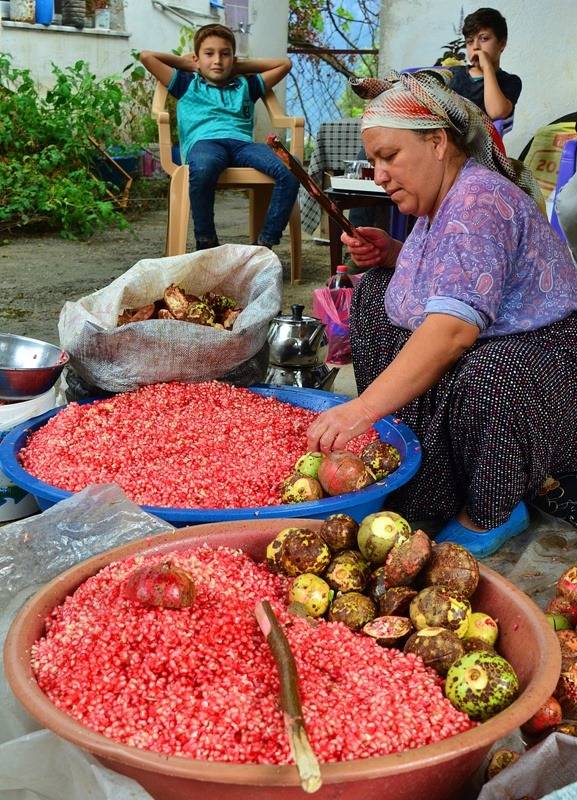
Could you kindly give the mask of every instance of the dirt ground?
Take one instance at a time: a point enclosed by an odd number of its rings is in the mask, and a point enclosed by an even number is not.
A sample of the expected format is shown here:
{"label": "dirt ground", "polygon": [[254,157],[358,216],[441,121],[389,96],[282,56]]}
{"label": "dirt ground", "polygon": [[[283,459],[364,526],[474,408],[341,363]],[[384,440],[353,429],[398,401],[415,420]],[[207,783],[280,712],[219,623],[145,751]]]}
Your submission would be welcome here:
{"label": "dirt ground", "polygon": [[[159,197],[147,200],[148,209],[130,213],[130,227],[123,231],[112,229],[95,235],[88,241],[67,241],[55,234],[22,234],[0,241],[0,270],[2,290],[0,298],[0,332],[13,333],[58,343],[57,323],[60,311],[65,301],[78,299],[108,284],[142,258],[163,257],[166,222],[166,198]],[[311,313],[312,290],[326,281],[330,271],[329,247],[316,244],[310,236],[303,234],[303,282],[297,286],[290,286],[290,250],[288,230],[276,251],[283,265],[284,275],[283,311],[288,312],[292,303],[302,303],[306,313]],[[218,193],[216,208],[217,228],[221,243],[230,242],[248,244],[248,199],[242,192]],[[192,236],[189,242],[191,252],[194,248]]]}
{"label": "dirt ground", "polygon": [[[148,207],[138,213],[130,212],[130,226],[126,231],[108,230],[85,241],[67,241],[56,235],[21,235],[0,241],[0,270],[2,290],[0,297],[0,332],[13,333],[58,343],[58,317],[64,301],[82,297],[108,284],[140,259],[163,256],[166,219],[166,198],[158,197],[146,201]],[[283,312],[288,312],[292,303],[302,303],[306,313],[311,313],[312,291],[325,282],[330,272],[329,247],[317,244],[310,235],[303,234],[303,249],[302,284],[290,286],[290,254],[288,234],[275,249],[284,267]],[[559,551],[566,549],[564,533],[574,537],[573,530],[566,524],[551,518],[541,519],[534,514],[530,530],[510,542],[485,562],[503,574],[508,575],[531,541],[541,537],[547,542],[552,534],[556,542],[547,545],[549,559],[564,561]],[[216,208],[217,228],[221,241],[248,244],[248,200],[241,192],[227,192],[218,194]],[[333,390],[351,395],[357,393],[351,367],[339,370]]]}

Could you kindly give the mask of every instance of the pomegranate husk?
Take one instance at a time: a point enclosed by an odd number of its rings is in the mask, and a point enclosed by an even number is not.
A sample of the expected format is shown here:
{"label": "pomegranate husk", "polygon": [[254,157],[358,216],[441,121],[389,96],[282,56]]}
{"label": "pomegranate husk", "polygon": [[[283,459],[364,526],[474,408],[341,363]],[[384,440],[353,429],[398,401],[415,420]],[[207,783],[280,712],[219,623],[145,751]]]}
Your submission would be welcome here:
{"label": "pomegranate husk", "polygon": [[193,580],[189,574],[168,561],[137,569],[129,575],[122,585],[122,597],[145,606],[178,609],[189,607],[193,604],[195,596],[195,588]]}
{"label": "pomegranate husk", "polygon": [[533,736],[538,735],[556,726],[561,722],[563,715],[561,707],[559,703],[554,697],[550,697],[527,722],[521,726],[523,732]]}
{"label": "pomegranate husk", "polygon": [[494,752],[487,768],[485,777],[488,782],[497,775],[504,769],[519,760],[522,754],[508,749],[499,749]]}
{"label": "pomegranate husk", "polygon": [[566,671],[573,663],[577,662],[577,632],[569,630],[558,630],[556,632],[561,651],[562,661],[561,671]]}
{"label": "pomegranate husk", "polygon": [[557,584],[557,593],[562,596],[573,602],[577,602],[577,565],[573,565],[566,570],[559,578]]}
{"label": "pomegranate husk", "polygon": [[393,547],[387,556],[384,567],[385,580],[389,587],[396,587],[406,585],[410,585],[429,560],[431,553],[431,542],[427,534],[418,529],[414,534],[400,544]]}
{"label": "pomegranate husk", "polygon": [[571,719],[577,719],[577,663],[574,663],[561,673],[554,695],[560,704],[565,717]]}
{"label": "pomegranate husk", "polygon": [[559,595],[550,600],[545,609],[546,612],[560,614],[568,618],[573,627],[577,626],[577,602],[574,602],[567,598]]}

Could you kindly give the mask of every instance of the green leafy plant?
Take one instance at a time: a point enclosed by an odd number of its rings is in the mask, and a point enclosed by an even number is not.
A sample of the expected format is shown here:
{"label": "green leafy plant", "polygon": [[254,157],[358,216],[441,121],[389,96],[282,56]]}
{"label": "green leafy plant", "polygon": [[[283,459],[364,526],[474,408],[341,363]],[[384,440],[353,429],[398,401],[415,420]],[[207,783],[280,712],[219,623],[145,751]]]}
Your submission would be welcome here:
{"label": "green leafy plant", "polygon": [[122,120],[116,131],[117,142],[123,145],[126,151],[141,149],[156,141],[158,136],[156,120],[151,117],[152,100],[156,81],[139,62],[139,51],[133,50],[131,54],[133,59],[124,69],[121,85],[123,97],[121,112]]}
{"label": "green leafy plant", "polygon": [[179,33],[179,38],[177,46],[172,52],[177,55],[182,55],[185,53],[192,53],[194,49],[194,36],[197,28],[193,26],[181,26]]}
{"label": "green leafy plant", "polygon": [[465,41],[462,37],[454,40],[444,45],[442,54],[435,63],[435,66],[464,66],[466,58],[465,47]]}
{"label": "green leafy plant", "polygon": [[89,137],[106,147],[115,143],[115,132],[121,120],[122,90],[117,79],[111,77],[97,80],[83,60],[63,70],[53,64],[54,85],[42,96],[28,69],[14,68],[9,54],[0,53],[0,183],[2,190],[0,197],[0,222],[4,227],[17,226],[38,222],[58,228],[65,237],[84,236],[111,224],[126,226],[125,218],[117,210],[104,182],[95,177],[94,168],[97,153]]}

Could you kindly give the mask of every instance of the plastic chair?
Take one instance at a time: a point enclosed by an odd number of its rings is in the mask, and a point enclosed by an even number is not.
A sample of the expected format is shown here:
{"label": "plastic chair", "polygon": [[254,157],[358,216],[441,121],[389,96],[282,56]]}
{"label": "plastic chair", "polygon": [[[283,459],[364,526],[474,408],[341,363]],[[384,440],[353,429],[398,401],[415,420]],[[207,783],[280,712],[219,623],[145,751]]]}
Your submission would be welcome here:
{"label": "plastic chair", "polygon": [[[178,255],[186,252],[190,207],[188,188],[188,165],[176,164],[173,157],[169,113],[166,109],[167,88],[157,82],[152,105],[152,116],[157,119],[161,166],[170,177],[169,205],[165,254]],[[234,168],[225,169],[218,179],[217,188],[240,188],[249,190],[249,236],[251,241],[255,242],[262,227],[275,181],[254,168]],[[290,153],[302,162],[304,151],[304,121],[302,117],[290,117],[285,115],[273,91],[269,90],[263,99],[273,127],[290,130]],[[300,283],[301,277],[302,247],[300,209],[297,199],[291,213],[289,224],[291,251],[291,284]]]}
{"label": "plastic chair", "polygon": [[509,116],[509,117],[501,119],[496,119],[492,121],[494,125],[501,137],[510,132],[513,128],[514,117],[514,113]]}
{"label": "plastic chair", "polygon": [[558,194],[570,178],[574,175],[577,170],[577,139],[565,142],[561,156],[555,189],[552,214],[551,219],[551,226],[555,229],[562,239],[566,241],[566,238],[559,222],[556,209],[556,205]]}

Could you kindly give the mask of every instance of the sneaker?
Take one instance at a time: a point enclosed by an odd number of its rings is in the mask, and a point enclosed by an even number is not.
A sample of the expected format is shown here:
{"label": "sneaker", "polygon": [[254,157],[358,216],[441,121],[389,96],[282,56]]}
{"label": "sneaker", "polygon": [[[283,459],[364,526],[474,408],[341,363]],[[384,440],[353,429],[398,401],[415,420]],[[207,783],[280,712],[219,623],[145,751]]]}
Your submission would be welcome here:
{"label": "sneaker", "polygon": [[524,531],[529,525],[529,515],[527,507],[522,500],[513,510],[508,520],[498,527],[482,532],[474,531],[465,527],[455,519],[449,521],[435,538],[435,543],[450,542],[461,545],[478,558],[486,557],[494,553],[510,539]]}
{"label": "sneaker", "polygon": [[570,473],[556,477],[548,476],[532,502],[539,510],[568,522],[577,528],[577,473]]}

